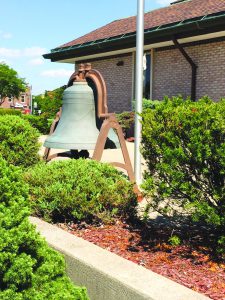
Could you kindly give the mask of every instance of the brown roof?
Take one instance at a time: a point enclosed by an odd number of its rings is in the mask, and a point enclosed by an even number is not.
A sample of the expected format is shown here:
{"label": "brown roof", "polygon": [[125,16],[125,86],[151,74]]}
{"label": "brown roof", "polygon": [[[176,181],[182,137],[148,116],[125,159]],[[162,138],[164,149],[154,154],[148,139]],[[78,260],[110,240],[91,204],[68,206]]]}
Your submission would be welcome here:
{"label": "brown roof", "polygon": [[[190,19],[220,12],[225,11],[225,0],[189,0],[182,2],[178,3],[159,9],[154,10],[149,12],[145,14],[145,29],[153,28],[159,26],[178,22]],[[136,16],[118,20],[117,20],[110,23],[83,36],[61,46],[59,47],[65,47],[72,46],[106,38],[118,36],[136,31]]]}

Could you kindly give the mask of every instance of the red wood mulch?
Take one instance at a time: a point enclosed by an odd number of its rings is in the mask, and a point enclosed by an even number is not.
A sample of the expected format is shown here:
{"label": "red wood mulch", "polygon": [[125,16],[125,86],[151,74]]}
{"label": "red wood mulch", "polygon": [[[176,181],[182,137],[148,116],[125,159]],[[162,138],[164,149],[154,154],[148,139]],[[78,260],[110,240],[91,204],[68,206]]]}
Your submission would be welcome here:
{"label": "red wood mulch", "polygon": [[[75,224],[57,224],[62,228],[75,235],[91,242],[114,253],[155,272],[171,279],[185,286],[205,295],[214,300],[225,300],[225,261],[217,261],[212,258],[212,253],[207,246],[195,246],[191,243],[187,242],[179,246],[172,246],[161,239],[155,237],[166,230],[159,229],[158,231],[151,228],[145,228],[138,226],[135,227],[119,220],[113,225],[106,225],[98,227],[83,224],[79,225]],[[197,240],[200,237],[196,236]]]}

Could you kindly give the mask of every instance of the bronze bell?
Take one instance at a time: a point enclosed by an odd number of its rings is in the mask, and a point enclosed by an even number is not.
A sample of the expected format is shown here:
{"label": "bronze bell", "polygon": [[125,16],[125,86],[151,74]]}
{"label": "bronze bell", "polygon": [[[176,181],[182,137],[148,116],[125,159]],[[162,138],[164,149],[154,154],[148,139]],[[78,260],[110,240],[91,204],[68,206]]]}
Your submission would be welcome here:
{"label": "bronze bell", "polygon": [[[63,100],[62,113],[60,119],[56,128],[52,135],[47,138],[44,144],[45,147],[50,148],[74,150],[94,150],[98,139],[101,122],[97,115],[96,110],[97,108],[93,90],[88,83],[82,74],[75,80],[72,85],[66,89],[63,94]],[[119,148],[120,144],[116,134],[114,133],[113,129],[110,129],[106,143],[104,148]]]}

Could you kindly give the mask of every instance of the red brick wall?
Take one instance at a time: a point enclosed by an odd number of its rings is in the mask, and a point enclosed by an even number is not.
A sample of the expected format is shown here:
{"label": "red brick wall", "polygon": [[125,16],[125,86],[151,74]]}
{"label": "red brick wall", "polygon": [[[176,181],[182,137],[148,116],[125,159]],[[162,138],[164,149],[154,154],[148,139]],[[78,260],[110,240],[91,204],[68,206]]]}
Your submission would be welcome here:
{"label": "red brick wall", "polygon": [[[166,94],[170,97],[180,94],[184,97],[190,96],[191,92],[191,67],[182,55],[178,49],[157,49],[154,50],[153,67],[153,95],[152,99],[162,99]],[[197,90],[196,96],[198,100],[201,96],[207,95],[216,101],[225,96],[225,41],[211,43],[185,47],[186,51],[197,65]],[[132,75],[133,71],[132,60],[132,54],[117,57],[97,59],[89,62],[91,62],[93,68],[101,72],[106,82],[108,97],[108,102],[109,112],[119,112],[131,110],[131,102],[133,97],[132,92]],[[124,66],[116,66],[119,61],[124,61]]]}
{"label": "red brick wall", "polygon": [[[109,112],[116,112],[129,111],[131,110],[132,92],[132,55],[121,56],[116,58],[104,58],[92,61],[89,61],[92,64],[92,68],[98,70],[102,75],[106,83],[107,90],[108,96],[108,104]],[[123,61],[123,65],[117,67],[117,63]],[[88,62],[88,61],[84,61],[84,63]],[[80,63],[76,63],[77,66]]]}
{"label": "red brick wall", "polygon": [[0,107],[5,108],[10,108],[10,104],[12,104],[12,102],[9,102],[7,98],[6,99],[0,106]]}
{"label": "red brick wall", "polygon": [[[209,96],[216,101],[225,96],[225,41],[221,42],[211,43],[187,47],[185,49],[186,51],[197,65],[198,66],[197,73],[197,99],[205,95]],[[191,68],[180,52],[176,49],[171,50],[155,50],[154,55],[154,64],[153,71],[154,75],[153,80],[153,99],[162,99],[164,95],[173,96],[181,93],[185,97],[190,96],[191,90]]]}
{"label": "red brick wall", "polygon": [[16,103],[23,104],[23,105],[25,108],[29,108],[30,104],[31,95],[31,91],[29,88],[26,92],[21,94],[21,95],[25,95],[25,102],[22,102],[21,97],[17,98],[15,98],[14,96],[13,101],[9,102],[8,99],[8,98],[7,96],[5,100],[0,106],[0,107],[5,108],[11,108],[12,105],[13,107]]}

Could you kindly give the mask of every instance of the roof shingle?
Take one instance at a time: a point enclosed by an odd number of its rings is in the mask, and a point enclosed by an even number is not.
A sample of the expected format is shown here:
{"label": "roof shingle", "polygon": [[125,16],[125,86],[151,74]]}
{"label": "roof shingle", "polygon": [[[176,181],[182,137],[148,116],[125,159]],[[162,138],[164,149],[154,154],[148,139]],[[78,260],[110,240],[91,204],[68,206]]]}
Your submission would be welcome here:
{"label": "roof shingle", "polygon": [[[145,13],[145,29],[148,29],[164,25],[183,21],[189,19],[217,13],[225,11],[225,0],[189,0],[182,2],[158,9]],[[114,21],[85,35],[60,46],[55,49],[62,48],[81,44],[89,42],[117,36],[129,33],[136,32],[136,16],[131,17]]]}

